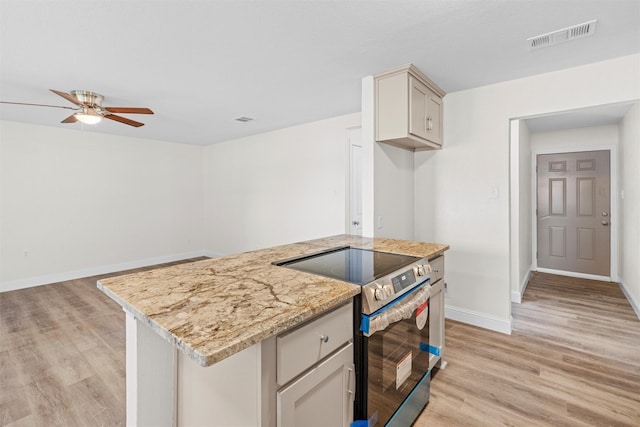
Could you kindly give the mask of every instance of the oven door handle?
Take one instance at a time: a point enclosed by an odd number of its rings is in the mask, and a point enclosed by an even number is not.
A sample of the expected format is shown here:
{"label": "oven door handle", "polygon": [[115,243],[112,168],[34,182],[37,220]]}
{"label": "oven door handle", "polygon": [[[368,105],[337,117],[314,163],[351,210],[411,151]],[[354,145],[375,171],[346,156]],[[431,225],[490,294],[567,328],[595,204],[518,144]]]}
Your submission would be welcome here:
{"label": "oven door handle", "polygon": [[429,298],[431,294],[431,285],[427,284],[411,294],[395,305],[377,314],[371,315],[362,314],[360,330],[368,337],[379,331],[386,329],[389,325],[410,318],[415,310],[426,302]]}

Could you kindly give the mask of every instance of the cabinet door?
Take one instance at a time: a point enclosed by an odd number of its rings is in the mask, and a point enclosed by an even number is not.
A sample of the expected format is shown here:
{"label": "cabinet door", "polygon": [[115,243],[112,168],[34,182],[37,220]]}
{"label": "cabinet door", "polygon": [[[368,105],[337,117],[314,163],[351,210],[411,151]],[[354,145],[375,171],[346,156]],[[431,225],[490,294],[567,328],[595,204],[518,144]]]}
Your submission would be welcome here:
{"label": "cabinet door", "polygon": [[439,96],[432,92],[428,97],[427,106],[427,132],[428,136],[427,139],[437,144],[442,145],[442,100]]}
{"label": "cabinet door", "polygon": [[429,99],[431,92],[428,87],[412,76],[409,76],[410,98],[409,96],[410,103],[409,108],[410,112],[409,117],[409,133],[424,139],[429,139],[429,134],[427,118],[428,117]]}
{"label": "cabinet door", "polygon": [[355,379],[353,363],[353,345],[349,343],[339,351],[277,393],[277,427],[294,427],[298,426],[313,427],[339,426],[348,427],[353,419],[353,393],[355,386]]}

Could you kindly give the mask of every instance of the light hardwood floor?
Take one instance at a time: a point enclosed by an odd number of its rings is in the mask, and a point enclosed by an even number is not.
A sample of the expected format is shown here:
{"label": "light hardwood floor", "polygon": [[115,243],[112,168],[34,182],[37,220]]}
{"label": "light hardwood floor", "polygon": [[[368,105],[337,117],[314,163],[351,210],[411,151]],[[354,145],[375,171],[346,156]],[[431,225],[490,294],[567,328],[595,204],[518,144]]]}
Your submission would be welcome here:
{"label": "light hardwood floor", "polygon": [[0,293],[0,426],[61,426],[70,427],[125,426],[125,317],[122,308],[97,289],[95,282],[101,278],[145,270],[141,269],[63,282],[15,291]]}
{"label": "light hardwood floor", "polygon": [[[439,372],[431,384],[431,401],[414,426],[640,426],[640,322],[616,284],[533,273],[522,304],[513,304],[514,331],[512,335],[501,334],[452,321],[446,321],[447,367]],[[98,276],[0,294],[0,426],[112,426],[125,425],[125,343],[124,314],[119,306],[95,288]]]}
{"label": "light hardwood floor", "polygon": [[640,426],[640,322],[617,284],[565,277],[533,272],[521,304],[512,304],[514,332],[509,336],[450,321],[446,322],[447,367],[439,372],[431,384],[431,400],[415,426]]}

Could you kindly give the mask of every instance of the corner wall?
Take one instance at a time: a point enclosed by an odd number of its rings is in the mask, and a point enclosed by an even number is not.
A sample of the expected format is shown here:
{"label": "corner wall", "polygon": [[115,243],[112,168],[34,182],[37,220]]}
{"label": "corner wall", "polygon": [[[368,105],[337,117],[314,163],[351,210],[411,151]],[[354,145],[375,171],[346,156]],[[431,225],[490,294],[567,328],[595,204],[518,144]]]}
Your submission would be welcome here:
{"label": "corner wall", "polygon": [[374,142],[374,237],[382,237],[409,240],[414,240],[415,206],[414,152],[383,143]]}
{"label": "corner wall", "polygon": [[201,206],[202,192],[202,147],[104,134],[2,121],[0,127],[0,291],[4,291],[132,268],[201,255],[204,241],[201,236],[203,221]]}
{"label": "corner wall", "polygon": [[345,233],[346,196],[349,168],[348,129],[360,126],[360,113],[356,113],[211,145],[204,148],[204,209],[206,245],[212,255],[223,255]]}

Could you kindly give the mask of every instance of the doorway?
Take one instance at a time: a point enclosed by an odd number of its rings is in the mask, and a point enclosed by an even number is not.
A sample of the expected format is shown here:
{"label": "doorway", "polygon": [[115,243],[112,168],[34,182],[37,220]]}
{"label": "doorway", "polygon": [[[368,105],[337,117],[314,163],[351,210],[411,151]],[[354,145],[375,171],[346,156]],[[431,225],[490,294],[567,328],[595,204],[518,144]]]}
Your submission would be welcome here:
{"label": "doorway", "polygon": [[[625,164],[627,168],[632,167],[633,159],[624,157],[618,159],[619,144],[624,142],[619,134],[619,125],[632,107],[637,108],[637,102],[596,106],[578,110],[544,114],[512,119],[510,125],[510,281],[511,302],[518,303],[522,300],[531,272],[539,271],[605,281],[618,281],[620,232],[626,225],[634,223],[630,218],[624,219],[618,207],[623,200],[624,195],[618,183]],[[538,227],[536,211],[537,199],[537,187],[536,158],[538,154],[553,154],[574,152],[599,151],[604,150],[610,152],[610,201],[611,205],[609,213],[610,243],[610,270],[603,275],[576,273],[563,270],[550,269],[539,267],[536,255],[538,251]]]}
{"label": "doorway", "polygon": [[539,269],[556,270],[560,272],[609,277],[611,269],[611,229],[610,152],[606,150],[542,154],[536,156],[536,177],[537,264]]}

